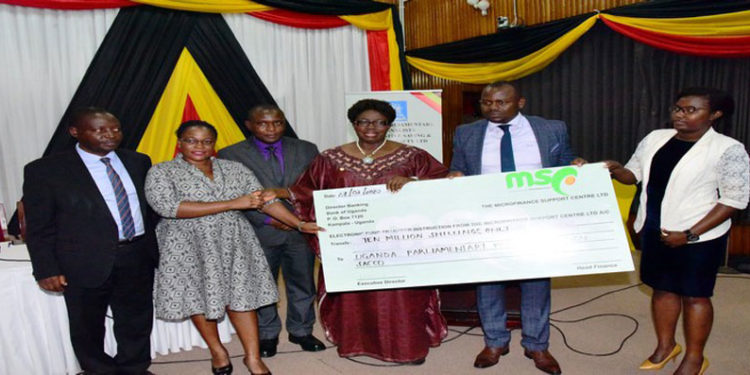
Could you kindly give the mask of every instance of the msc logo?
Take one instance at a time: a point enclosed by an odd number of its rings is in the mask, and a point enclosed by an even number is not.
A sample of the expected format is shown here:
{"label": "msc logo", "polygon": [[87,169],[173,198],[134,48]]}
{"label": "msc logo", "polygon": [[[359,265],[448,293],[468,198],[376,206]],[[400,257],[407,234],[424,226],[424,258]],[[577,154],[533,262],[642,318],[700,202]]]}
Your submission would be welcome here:
{"label": "msc logo", "polygon": [[520,188],[524,186],[547,185],[551,185],[552,189],[559,194],[564,195],[568,195],[560,189],[563,183],[569,186],[575,183],[578,172],[575,167],[565,167],[554,172],[549,169],[541,169],[533,173],[524,171],[506,174],[506,183],[508,188]]}

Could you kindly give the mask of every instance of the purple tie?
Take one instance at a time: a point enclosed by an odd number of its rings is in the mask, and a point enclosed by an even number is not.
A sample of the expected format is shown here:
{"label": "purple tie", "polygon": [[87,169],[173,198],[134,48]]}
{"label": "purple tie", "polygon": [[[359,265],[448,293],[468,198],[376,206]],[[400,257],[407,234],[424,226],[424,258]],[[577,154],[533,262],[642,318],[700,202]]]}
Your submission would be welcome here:
{"label": "purple tie", "polygon": [[277,147],[270,145],[265,148],[268,152],[269,156],[268,160],[271,165],[272,169],[272,174],[275,181],[278,185],[282,185],[283,178],[283,174],[282,174],[280,161],[276,155]]}
{"label": "purple tie", "polygon": [[135,227],[130,208],[127,194],[120,178],[113,168],[110,162],[110,158],[105,157],[100,159],[101,162],[105,164],[107,175],[113,187],[117,201],[117,205],[121,221],[123,234],[124,237],[129,240],[135,237]]}

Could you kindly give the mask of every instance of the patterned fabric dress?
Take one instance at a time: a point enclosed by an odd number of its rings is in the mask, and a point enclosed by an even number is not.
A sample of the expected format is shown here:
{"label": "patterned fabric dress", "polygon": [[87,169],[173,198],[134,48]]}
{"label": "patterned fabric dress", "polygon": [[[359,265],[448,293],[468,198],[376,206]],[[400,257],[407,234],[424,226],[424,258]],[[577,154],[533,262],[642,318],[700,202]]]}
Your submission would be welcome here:
{"label": "patterned fabric dress", "polygon": [[218,319],[224,316],[226,307],[235,311],[249,311],[278,301],[278,293],[261,247],[250,224],[240,211],[230,211],[194,218],[176,219],[178,206],[182,201],[205,202],[230,200],[263,188],[251,171],[238,162],[217,159],[213,159],[213,180],[178,155],[175,159],[156,165],[148,172],[145,189],[147,200],[154,210],[163,217],[156,229],[159,246],[160,258],[155,280],[155,308],[157,318],[172,320],[181,319],[198,314],[204,314],[207,319]]}
{"label": "patterned fabric dress", "polygon": [[[327,338],[336,345],[340,356],[366,355],[386,361],[397,362],[409,362],[425,358],[430,347],[438,346],[447,333],[447,325],[440,311],[438,290],[427,288],[397,289],[357,292],[327,293],[321,271],[318,286],[320,317]],[[375,159],[373,164],[365,164],[359,159],[349,156],[339,147],[327,150],[313,160],[308,169],[290,189],[300,218],[304,220],[316,220],[311,196],[314,190],[384,184],[394,176],[413,177],[427,179],[444,177],[449,170],[423,150],[409,146],[404,146],[388,155]],[[319,245],[316,240],[311,244],[319,255]]]}

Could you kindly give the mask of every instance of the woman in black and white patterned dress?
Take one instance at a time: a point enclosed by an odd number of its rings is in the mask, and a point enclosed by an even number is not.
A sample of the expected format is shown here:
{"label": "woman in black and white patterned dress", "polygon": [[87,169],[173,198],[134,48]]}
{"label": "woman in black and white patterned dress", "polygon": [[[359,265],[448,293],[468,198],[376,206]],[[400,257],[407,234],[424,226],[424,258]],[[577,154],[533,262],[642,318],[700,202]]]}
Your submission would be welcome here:
{"label": "woman in black and white patterned dress", "polygon": [[180,125],[177,131],[179,154],[172,160],[155,165],[149,172],[146,181],[146,197],[153,209],[163,217],[157,227],[160,257],[155,284],[156,316],[161,319],[174,320],[190,317],[209,347],[212,357],[212,373],[217,374],[231,374],[232,368],[229,354],[219,340],[216,321],[222,318],[226,312],[235,328],[245,351],[244,363],[253,374],[270,373],[260,357],[256,308],[277,302],[278,293],[262,250],[253,230],[241,210],[260,209],[288,225],[306,233],[315,233],[319,229],[315,224],[302,222],[275,200],[258,192],[263,188],[251,171],[238,162],[212,158],[217,132],[213,126],[203,121],[189,121]]}

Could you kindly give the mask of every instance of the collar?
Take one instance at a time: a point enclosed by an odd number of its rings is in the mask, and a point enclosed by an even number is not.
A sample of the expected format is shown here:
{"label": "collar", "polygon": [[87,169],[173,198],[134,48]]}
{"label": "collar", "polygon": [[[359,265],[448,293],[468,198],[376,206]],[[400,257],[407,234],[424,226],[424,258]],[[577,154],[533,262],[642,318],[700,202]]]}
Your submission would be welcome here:
{"label": "collar", "polygon": [[496,126],[507,124],[513,126],[517,126],[523,124],[523,123],[522,119],[526,118],[519,112],[516,116],[506,123],[496,123],[488,120],[488,126],[489,126],[498,127]]}
{"label": "collar", "polygon": [[273,143],[267,143],[260,140],[256,137],[253,137],[253,141],[258,148],[260,150],[265,153],[266,151],[267,153],[267,147],[272,146],[276,148],[276,151],[280,149],[282,144],[282,140],[281,138],[275,142]]}
{"label": "collar", "polygon": [[115,151],[111,151],[103,156],[91,153],[81,148],[78,142],[75,147],[76,151],[84,162],[84,163],[88,164],[95,163],[101,163],[100,160],[105,157],[109,157],[111,161],[115,159],[119,160]]}

